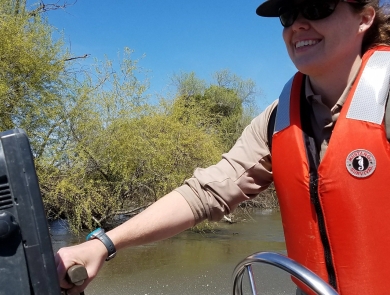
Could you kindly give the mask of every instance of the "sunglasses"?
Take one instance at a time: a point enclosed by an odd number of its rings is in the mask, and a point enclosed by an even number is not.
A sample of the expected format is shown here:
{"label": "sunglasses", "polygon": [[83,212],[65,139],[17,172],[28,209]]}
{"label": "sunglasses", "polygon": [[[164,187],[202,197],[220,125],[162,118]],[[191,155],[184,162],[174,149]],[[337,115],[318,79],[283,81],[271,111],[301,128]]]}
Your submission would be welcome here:
{"label": "sunglasses", "polygon": [[357,0],[307,0],[295,6],[290,5],[288,6],[283,6],[279,8],[279,18],[283,27],[288,27],[292,25],[295,21],[300,13],[305,19],[310,20],[318,20],[323,19],[331,15],[334,11],[336,7],[339,2],[343,2],[357,4],[362,4],[362,2]]}

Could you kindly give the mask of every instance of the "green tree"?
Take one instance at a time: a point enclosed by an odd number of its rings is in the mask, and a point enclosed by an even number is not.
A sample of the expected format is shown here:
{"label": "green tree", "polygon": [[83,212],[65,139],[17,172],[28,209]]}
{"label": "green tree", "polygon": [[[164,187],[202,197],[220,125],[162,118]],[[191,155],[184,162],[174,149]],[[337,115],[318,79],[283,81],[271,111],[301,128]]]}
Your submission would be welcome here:
{"label": "green tree", "polygon": [[207,166],[219,159],[222,150],[216,137],[195,125],[178,120],[171,114],[170,105],[163,101],[158,105],[150,105],[145,94],[147,83],[138,79],[138,61],[131,58],[132,51],[127,48],[118,67],[110,61],[98,62],[94,72],[86,73],[82,86],[78,88],[77,100],[69,110],[67,122],[70,132],[66,147],[52,156],[40,161],[43,168],[41,174],[44,179],[45,204],[50,216],[60,216],[68,218],[73,230],[77,231],[84,227],[92,228],[97,225],[105,225],[116,214],[149,204],[183,183],[186,178],[190,177],[194,169],[199,166]]}
{"label": "green tree", "polygon": [[68,74],[67,66],[71,65],[67,61],[69,54],[63,50],[61,39],[56,41],[52,39],[53,29],[41,15],[27,10],[24,1],[10,1],[0,0],[0,109],[0,129],[5,130],[17,127],[25,129],[30,138],[34,154],[39,158],[46,150],[49,154],[48,147],[52,145],[58,146],[66,131],[67,100],[76,98],[72,93],[73,77]]}
{"label": "green tree", "polygon": [[[101,126],[96,123],[96,106],[91,98],[94,93],[94,88],[102,84],[105,77],[93,77],[89,74],[83,77],[80,72],[71,68],[73,60],[64,48],[61,37],[57,40],[52,39],[54,28],[48,24],[42,13],[47,10],[47,6],[43,5],[27,10],[25,1],[10,1],[0,0],[0,109],[0,129],[5,130],[18,127],[25,129],[29,137],[32,147],[45,206],[49,217],[70,217],[73,224],[84,222],[83,213],[91,207],[96,206],[103,208],[107,201],[100,199],[102,195],[91,189],[89,175],[79,160],[83,155],[78,149],[81,141],[87,153],[88,149],[82,131],[82,126]],[[69,198],[64,202],[60,202],[64,190]],[[112,98],[104,97],[102,101],[106,103]],[[121,72],[121,78],[126,79],[126,73]],[[72,170],[80,173],[71,175]],[[80,191],[85,191],[82,199]],[[115,104],[111,104],[111,109],[114,110]],[[101,120],[110,120],[109,116]],[[59,204],[65,208],[55,207]],[[101,191],[108,187],[100,187]],[[75,181],[69,181],[73,176]]]}
{"label": "green tree", "polygon": [[65,120],[67,133],[62,136],[63,144],[54,149],[52,153],[46,153],[37,161],[40,165],[40,176],[44,194],[45,205],[50,217],[63,217],[69,219],[72,228],[75,232],[85,226],[91,228],[102,218],[107,216],[119,207],[117,187],[118,178],[113,168],[116,164],[114,155],[110,152],[109,147],[115,139],[115,134],[113,128],[117,121],[134,117],[142,113],[142,95],[147,86],[143,83],[139,82],[134,73],[137,69],[137,61],[130,60],[131,50],[125,48],[124,57],[117,69],[111,61],[95,61],[95,69],[78,73],[78,84],[73,86],[72,96],[67,97],[65,103],[66,107]]}
{"label": "green tree", "polygon": [[184,74],[174,78],[176,82],[178,90],[178,94],[173,104],[173,115],[183,122],[194,124],[205,129],[208,133],[213,134],[218,137],[224,151],[229,150],[239,137],[244,127],[248,125],[251,119],[254,117],[256,109],[254,99],[256,95],[255,84],[252,80],[244,80],[226,70],[215,73],[214,77],[217,83],[208,85],[203,81],[197,78],[194,73]]}

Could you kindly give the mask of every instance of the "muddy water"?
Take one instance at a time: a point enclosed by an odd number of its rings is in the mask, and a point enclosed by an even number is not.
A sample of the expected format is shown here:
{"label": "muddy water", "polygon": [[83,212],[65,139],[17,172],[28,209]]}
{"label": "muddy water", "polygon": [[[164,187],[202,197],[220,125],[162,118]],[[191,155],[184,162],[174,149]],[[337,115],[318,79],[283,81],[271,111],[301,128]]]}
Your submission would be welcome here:
{"label": "muddy water", "polygon": [[[116,258],[106,263],[96,279],[86,289],[85,295],[101,295],[105,294],[118,295],[130,294],[139,295],[196,295],[221,295],[232,294],[232,274],[236,265],[247,256],[255,252],[266,251],[271,251],[285,254],[285,245],[279,212],[265,211],[254,212],[245,222],[233,224],[221,224],[219,229],[216,233],[202,235],[189,232],[185,232],[168,240],[129,249],[119,252]],[[288,275],[282,271],[267,265],[253,265],[257,287],[260,294],[295,294],[295,289]],[[62,233],[58,233],[52,228],[54,250],[66,245],[78,243],[79,239]],[[246,294],[250,294],[249,287],[245,284]],[[245,277],[244,282],[248,282]]]}

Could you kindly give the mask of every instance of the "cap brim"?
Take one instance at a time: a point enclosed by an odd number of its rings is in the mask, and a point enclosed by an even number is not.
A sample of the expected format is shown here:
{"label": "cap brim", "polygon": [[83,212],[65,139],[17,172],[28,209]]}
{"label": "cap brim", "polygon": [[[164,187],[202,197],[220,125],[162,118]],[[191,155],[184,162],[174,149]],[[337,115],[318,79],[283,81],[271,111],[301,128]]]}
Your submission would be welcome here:
{"label": "cap brim", "polygon": [[287,0],[267,0],[259,6],[256,10],[256,14],[260,16],[267,17],[278,17],[279,15],[279,9],[283,4],[284,3],[289,1]]}

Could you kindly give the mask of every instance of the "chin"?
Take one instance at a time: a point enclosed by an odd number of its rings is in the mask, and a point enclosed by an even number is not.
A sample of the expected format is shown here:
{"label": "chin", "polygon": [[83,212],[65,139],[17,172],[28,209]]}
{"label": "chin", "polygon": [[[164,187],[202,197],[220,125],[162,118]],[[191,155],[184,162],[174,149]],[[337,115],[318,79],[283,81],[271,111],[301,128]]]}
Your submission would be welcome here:
{"label": "chin", "polygon": [[324,71],[324,65],[320,63],[295,63],[295,65],[298,71],[306,75],[317,75]]}
{"label": "chin", "polygon": [[326,69],[326,64],[328,63],[324,61],[324,58],[322,54],[316,53],[309,53],[311,54],[294,55],[290,55],[290,57],[297,70],[306,75],[310,75],[319,74]]}

